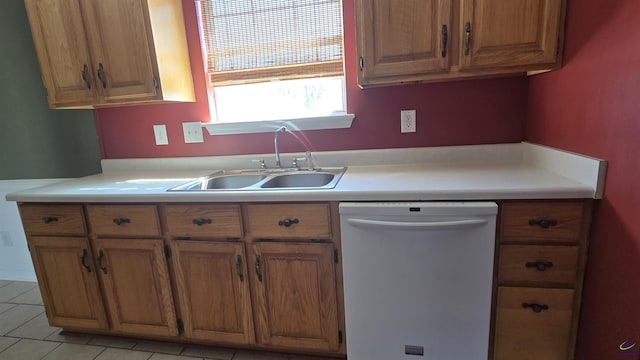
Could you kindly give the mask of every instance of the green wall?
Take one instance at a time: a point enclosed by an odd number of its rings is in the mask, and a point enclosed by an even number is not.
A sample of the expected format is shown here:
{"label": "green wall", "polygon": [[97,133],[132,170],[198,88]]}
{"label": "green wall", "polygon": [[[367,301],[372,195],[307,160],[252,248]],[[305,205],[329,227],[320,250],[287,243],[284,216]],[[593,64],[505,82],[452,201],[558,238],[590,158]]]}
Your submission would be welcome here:
{"label": "green wall", "polygon": [[15,179],[60,178],[84,176],[101,172],[99,143],[92,110],[53,110],[49,109],[23,1],[19,0],[0,0],[0,180]]}

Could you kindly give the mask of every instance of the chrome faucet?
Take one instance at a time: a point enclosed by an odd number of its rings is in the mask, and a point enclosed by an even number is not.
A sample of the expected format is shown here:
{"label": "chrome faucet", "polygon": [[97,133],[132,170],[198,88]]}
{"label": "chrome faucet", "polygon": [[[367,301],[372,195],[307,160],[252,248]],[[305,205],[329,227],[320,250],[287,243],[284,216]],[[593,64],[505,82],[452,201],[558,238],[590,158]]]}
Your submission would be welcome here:
{"label": "chrome faucet", "polygon": [[281,162],[279,150],[278,139],[280,133],[284,133],[290,131],[284,126],[282,126],[275,131],[274,139],[275,155],[275,167],[277,168],[281,168]]}

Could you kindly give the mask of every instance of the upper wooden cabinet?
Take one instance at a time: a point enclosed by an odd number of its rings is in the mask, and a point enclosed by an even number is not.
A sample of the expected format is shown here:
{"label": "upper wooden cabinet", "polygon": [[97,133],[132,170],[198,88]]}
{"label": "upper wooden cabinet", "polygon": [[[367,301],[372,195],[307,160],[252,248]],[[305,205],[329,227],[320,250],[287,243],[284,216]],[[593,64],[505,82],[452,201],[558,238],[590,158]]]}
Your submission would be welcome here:
{"label": "upper wooden cabinet", "polygon": [[177,0],[112,0],[108,1],[92,0],[25,0],[26,7],[50,107],[55,108],[85,108],[140,103],[190,101],[195,101],[181,2]]}
{"label": "upper wooden cabinet", "polygon": [[356,0],[356,24],[359,76],[359,85],[363,87],[370,86],[453,80],[467,78],[495,76],[556,68],[560,66],[561,58],[565,0]]}
{"label": "upper wooden cabinet", "polygon": [[408,76],[449,71],[449,58],[446,53],[448,49],[448,38],[451,25],[451,0],[402,0],[398,1],[382,0],[364,0],[357,2],[357,25],[359,37],[357,45],[360,56],[358,60],[360,69],[359,80],[360,84],[382,77],[389,77]]}

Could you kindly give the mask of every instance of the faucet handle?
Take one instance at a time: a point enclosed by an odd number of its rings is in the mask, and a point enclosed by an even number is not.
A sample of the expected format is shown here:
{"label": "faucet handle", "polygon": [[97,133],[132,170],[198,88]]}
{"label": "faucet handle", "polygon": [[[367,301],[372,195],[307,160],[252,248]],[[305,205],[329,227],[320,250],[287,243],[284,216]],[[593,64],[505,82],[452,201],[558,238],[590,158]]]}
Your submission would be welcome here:
{"label": "faucet handle", "polygon": [[292,163],[291,167],[299,170],[300,169],[299,166],[298,161],[307,161],[308,163],[308,158],[306,157],[294,157],[292,161]]}
{"label": "faucet handle", "polygon": [[264,159],[252,159],[251,162],[254,163],[259,163],[259,167],[262,171],[263,170],[267,168],[265,163]]}

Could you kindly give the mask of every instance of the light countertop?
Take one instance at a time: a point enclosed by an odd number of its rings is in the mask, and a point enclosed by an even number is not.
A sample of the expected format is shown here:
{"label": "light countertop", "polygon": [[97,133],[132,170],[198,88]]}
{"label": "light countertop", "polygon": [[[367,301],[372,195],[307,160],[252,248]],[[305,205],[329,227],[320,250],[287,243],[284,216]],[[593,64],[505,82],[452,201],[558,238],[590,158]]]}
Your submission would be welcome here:
{"label": "light countertop", "polygon": [[[459,147],[476,158],[469,160],[462,156],[434,159],[427,163],[416,162],[405,164],[360,164],[350,166],[334,189],[302,190],[213,191],[171,192],[166,190],[219,170],[215,168],[193,170],[152,169],[134,170],[144,168],[134,164],[92,176],[67,180],[50,185],[6,195],[8,201],[31,202],[230,202],[265,201],[384,201],[475,200],[588,198],[597,198],[601,196],[606,162],[529,144],[510,144],[503,149],[511,153],[505,157],[495,156],[502,145],[488,145]],[[405,158],[409,154],[414,158],[420,158],[420,152],[433,152],[433,149],[420,149],[407,152],[397,152]],[[486,150],[489,155],[484,159],[477,159],[478,153]],[[517,148],[522,156],[513,156],[512,152]],[[352,159],[358,158],[358,154],[350,153]],[[326,163],[332,160],[327,157],[322,161]],[[368,152],[381,150],[364,150]]]}

